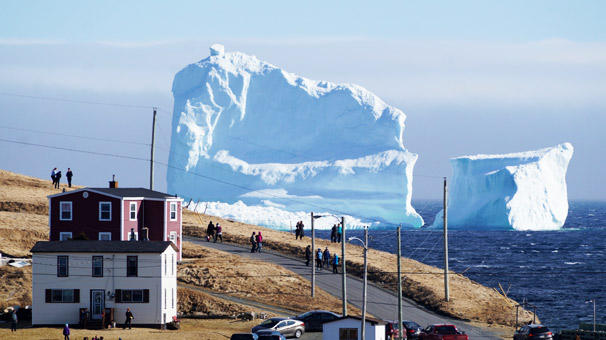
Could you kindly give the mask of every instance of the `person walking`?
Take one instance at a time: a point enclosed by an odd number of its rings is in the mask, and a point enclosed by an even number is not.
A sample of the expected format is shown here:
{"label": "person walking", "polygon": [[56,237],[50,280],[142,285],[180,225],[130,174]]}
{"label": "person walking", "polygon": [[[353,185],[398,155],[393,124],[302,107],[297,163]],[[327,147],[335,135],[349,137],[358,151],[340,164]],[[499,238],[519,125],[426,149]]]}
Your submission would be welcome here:
{"label": "person walking", "polygon": [[337,235],[336,237],[337,232],[337,228],[336,225],[332,225],[334,226],[331,229],[331,234],[330,239],[331,237],[331,243],[335,243],[336,241]]}
{"label": "person walking", "polygon": [[66,173],[66,177],[68,182],[68,187],[72,188],[71,187],[72,180],[73,174],[73,173],[70,168],[68,168]]}
{"label": "person walking", "polygon": [[337,228],[337,238],[336,242],[338,243],[341,243],[342,235],[342,226],[339,222],[339,224]]}
{"label": "person walking", "polygon": [[63,329],[64,340],[69,340],[70,333],[70,329],[68,324],[66,323],[64,328]]}
{"label": "person walking", "polygon": [[309,265],[311,258],[311,250],[310,245],[307,245],[306,249],[305,250],[306,266],[310,266]]}
{"label": "person walking", "polygon": [[214,243],[216,243],[218,238],[222,239],[221,240],[221,244],[223,242],[222,235],[222,226],[218,223],[217,222],[215,229],[216,230],[214,239]]}
{"label": "person walking", "polygon": [[131,312],[130,308],[127,308],[127,310],[125,314],[126,319],[125,321],[124,328],[125,330],[128,325],[129,330],[130,328],[131,330],[132,319],[134,319],[133,313]]}
{"label": "person walking", "polygon": [[215,227],[212,221],[210,221],[207,227],[207,240],[209,243],[211,239],[214,239],[214,231]]}
{"label": "person walking", "polygon": [[299,234],[299,238],[302,240],[304,236],[304,226],[303,221],[299,221],[299,227],[300,229]]}
{"label": "person walking", "polygon": [[59,189],[60,185],[60,180],[62,176],[61,171],[58,171],[55,176],[55,188]]}
{"label": "person walking", "polygon": [[338,272],[339,258],[337,253],[336,252],[333,256],[332,263],[333,272],[334,274],[338,274]]}
{"label": "person walking", "polygon": [[254,253],[256,250],[256,244],[257,246],[256,239],[256,234],[253,230],[251,237],[250,236],[251,249],[251,253]]}
{"label": "person walking", "polygon": [[51,173],[52,185],[54,189],[56,182],[56,172],[57,168],[56,167],[52,169]]}
{"label": "person walking", "polygon": [[18,319],[17,314],[15,310],[13,310],[11,316],[11,332],[16,332],[17,330]]}
{"label": "person walking", "polygon": [[297,240],[299,238],[300,232],[300,227],[299,222],[296,223],[295,232],[295,239]]}
{"label": "person walking", "polygon": [[256,237],[256,241],[257,251],[258,252],[260,253],[262,248],[263,238],[262,239],[261,231],[259,231]]}
{"label": "person walking", "polygon": [[328,268],[329,268],[330,259],[330,253],[328,247],[326,247],[323,254],[323,265],[327,266],[325,267]]}
{"label": "person walking", "polygon": [[316,266],[318,269],[322,269],[323,264],[322,263],[322,256],[323,254],[321,248],[318,248],[316,254]]}

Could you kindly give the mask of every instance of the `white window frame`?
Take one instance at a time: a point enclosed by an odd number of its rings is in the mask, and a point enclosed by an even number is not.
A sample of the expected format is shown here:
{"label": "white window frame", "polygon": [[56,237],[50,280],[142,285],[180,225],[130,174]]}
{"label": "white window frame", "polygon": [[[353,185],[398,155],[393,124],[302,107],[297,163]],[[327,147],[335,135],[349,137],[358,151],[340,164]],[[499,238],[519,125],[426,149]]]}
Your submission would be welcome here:
{"label": "white window frame", "polygon": [[[137,219],[137,202],[130,202],[129,207],[129,220],[132,221],[136,221]],[[135,217],[133,219],[133,212]],[[134,210],[133,208],[134,206]]]}
{"label": "white window frame", "polygon": [[[135,237],[135,241],[136,241],[140,240],[138,238],[138,232],[134,232]],[[127,241],[130,241],[131,232],[128,232]]]}
{"label": "white window frame", "polygon": [[175,247],[177,244],[177,232],[175,231],[171,231],[169,234],[169,240],[174,243]]}
{"label": "white window frame", "polygon": [[[73,205],[71,201],[60,201],[59,204],[59,220],[62,221],[72,221],[73,219]],[[63,218],[63,204],[68,204],[70,208],[69,207],[70,217],[68,218]]]}
{"label": "white window frame", "polygon": [[[172,221],[176,221],[177,219],[177,202],[170,202],[169,215],[170,220]],[[173,216],[173,206],[174,208],[174,219]]]}
{"label": "white window frame", "polygon": [[111,232],[99,232],[98,235],[98,240],[102,240],[102,235],[106,235],[110,237],[106,240],[108,241],[111,241]]}
{"label": "white window frame", "polygon": [[[111,221],[112,219],[112,206],[111,202],[105,201],[101,201],[103,202],[99,202],[99,221]],[[102,205],[105,205],[103,204],[108,204],[109,206],[109,219],[103,219],[102,216]]]}
{"label": "white window frame", "polygon": [[[72,232],[60,232],[59,239],[60,241],[64,241],[70,239],[72,239]],[[63,236],[69,236],[65,239],[63,239]]]}

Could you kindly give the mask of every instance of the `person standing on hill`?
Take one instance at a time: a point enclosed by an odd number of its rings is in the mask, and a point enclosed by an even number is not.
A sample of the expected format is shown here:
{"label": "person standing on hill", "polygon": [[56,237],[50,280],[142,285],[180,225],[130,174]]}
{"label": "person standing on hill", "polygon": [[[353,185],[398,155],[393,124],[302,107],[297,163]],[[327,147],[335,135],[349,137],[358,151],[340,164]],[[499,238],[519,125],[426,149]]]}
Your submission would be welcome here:
{"label": "person standing on hill", "polygon": [[330,253],[328,247],[326,247],[323,254],[323,265],[324,265],[328,268],[329,268],[330,258]]}
{"label": "person standing on hill", "polygon": [[55,188],[59,189],[60,187],[60,180],[62,176],[61,171],[58,171],[55,176],[56,181],[55,184]]}
{"label": "person standing on hill", "polygon": [[70,168],[68,168],[66,173],[66,177],[68,182],[68,187],[72,188],[71,187],[72,180],[73,174],[73,173]]}
{"label": "person standing on hill", "polygon": [[337,243],[341,243],[342,235],[342,226],[340,223],[337,228],[337,236],[336,241]]}
{"label": "person standing on hill", "polygon": [[311,252],[310,245],[307,245],[306,249],[305,250],[306,266],[310,266],[309,265],[311,258]]}
{"label": "person standing on hill", "polygon": [[11,332],[16,332],[17,330],[18,319],[17,314],[15,310],[13,310],[11,316]]}
{"label": "person standing on hill", "polygon": [[304,236],[304,226],[303,221],[299,221],[299,230],[300,228],[299,234],[299,238],[302,240]]}
{"label": "person standing on hill", "polygon": [[263,239],[261,233],[261,231],[259,231],[256,237],[256,240],[257,252],[261,253]]}
{"label": "person standing on hill", "polygon": [[338,274],[338,270],[339,258],[337,253],[336,252],[333,256],[332,262],[333,272],[334,274]]}
{"label": "person standing on hill", "polygon": [[51,172],[52,186],[55,187],[56,181],[56,172],[57,168],[55,168],[57,167],[53,168]]}
{"label": "person standing on hill", "polygon": [[63,330],[64,340],[69,340],[70,333],[70,329],[68,324],[66,323],[64,328]]}
{"label": "person standing on hill", "polygon": [[207,227],[207,241],[210,242],[210,240],[214,238],[214,231],[215,227],[212,221],[210,221]]}
{"label": "person standing on hill", "polygon": [[217,223],[215,228],[216,230],[214,239],[214,243],[216,243],[218,238],[222,239],[221,240],[221,244],[223,242],[222,235],[222,226],[218,223]]}
{"label": "person standing on hill", "polygon": [[336,241],[337,235],[336,237],[337,229],[336,225],[332,225],[334,226],[331,229],[331,233],[330,240],[331,238],[331,243],[335,243]]}
{"label": "person standing on hill", "polygon": [[250,236],[251,249],[251,253],[254,253],[256,250],[256,244],[257,246],[256,239],[256,234],[253,230],[251,237]]}
{"label": "person standing on hill", "polygon": [[299,222],[296,223],[295,232],[295,239],[297,240],[299,237],[299,233],[300,231],[299,226]]}

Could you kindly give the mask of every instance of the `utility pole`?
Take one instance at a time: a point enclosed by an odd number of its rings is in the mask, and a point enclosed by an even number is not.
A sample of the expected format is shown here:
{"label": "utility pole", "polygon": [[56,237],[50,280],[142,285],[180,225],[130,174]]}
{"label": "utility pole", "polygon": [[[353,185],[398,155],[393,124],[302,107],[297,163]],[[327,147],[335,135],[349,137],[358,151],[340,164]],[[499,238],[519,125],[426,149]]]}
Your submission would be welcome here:
{"label": "utility pole", "polygon": [[443,196],[444,194],[443,203],[444,204],[443,211],[443,220],[444,242],[444,281],[445,297],[445,301],[448,302],[449,300],[449,280],[448,273],[449,269],[448,264],[449,264],[448,257],[448,239],[447,226],[448,204],[447,200],[448,192],[447,183],[447,179],[448,178],[444,177],[444,189]]}
{"label": "utility pole", "polygon": [[155,140],[155,133],[156,121],[157,109],[155,106],[153,109],[153,121],[152,125],[151,146],[150,167],[150,190],[153,190],[154,182],[154,162]]}
{"label": "utility pole", "polygon": [[341,229],[342,233],[341,237],[342,263],[342,316],[345,317],[347,316],[347,293],[346,278],[345,245],[345,221],[343,216],[341,219]]}
{"label": "utility pole", "polygon": [[367,264],[368,242],[368,227],[365,227],[364,230],[364,269],[363,292],[363,299],[362,312],[361,339],[366,340],[366,324],[365,326],[366,318],[367,292]]}
{"label": "utility pole", "polygon": [[397,229],[397,238],[398,242],[397,249],[398,254],[397,255],[397,261],[398,283],[398,331],[399,329],[398,338],[401,340],[403,335],[402,324],[403,319],[402,308],[402,284],[401,261],[401,224]]}
{"label": "utility pole", "polygon": [[312,266],[311,271],[312,269],[311,276],[311,298],[315,297],[315,270],[316,260],[315,239],[314,218],[314,214],[315,213],[311,212],[311,224],[312,252]]}

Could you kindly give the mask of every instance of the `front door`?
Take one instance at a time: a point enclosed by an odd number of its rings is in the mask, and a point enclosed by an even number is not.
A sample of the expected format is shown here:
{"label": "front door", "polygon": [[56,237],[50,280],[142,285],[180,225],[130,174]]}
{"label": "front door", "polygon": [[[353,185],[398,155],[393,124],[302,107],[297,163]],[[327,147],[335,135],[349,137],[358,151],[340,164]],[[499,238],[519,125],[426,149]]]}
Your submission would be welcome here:
{"label": "front door", "polygon": [[91,301],[90,305],[91,317],[93,319],[102,319],[104,308],[104,298],[105,294],[104,290],[91,290]]}

